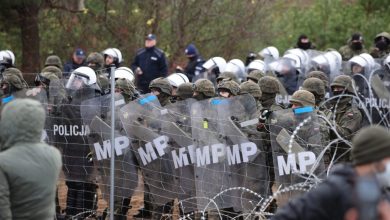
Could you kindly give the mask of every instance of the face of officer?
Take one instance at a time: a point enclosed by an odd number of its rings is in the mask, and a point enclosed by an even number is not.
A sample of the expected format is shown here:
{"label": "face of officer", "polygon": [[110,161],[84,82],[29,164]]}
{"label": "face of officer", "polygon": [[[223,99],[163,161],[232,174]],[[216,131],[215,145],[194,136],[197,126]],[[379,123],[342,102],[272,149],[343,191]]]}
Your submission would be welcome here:
{"label": "face of officer", "polygon": [[108,55],[107,55],[105,59],[105,65],[107,65],[107,66],[112,64],[114,62],[114,58],[112,56]]}
{"label": "face of officer", "polygon": [[356,64],[352,66],[352,73],[356,74],[359,73],[363,73],[364,69],[365,68],[357,64]]}
{"label": "face of officer", "polygon": [[77,56],[75,52],[73,55],[73,59],[74,63],[79,64],[79,65],[83,63],[85,58],[86,57],[81,56]]}
{"label": "face of officer", "polygon": [[155,88],[151,88],[151,93],[156,96],[159,96],[160,95],[160,91],[159,90]]}
{"label": "face of officer", "polygon": [[145,42],[145,47],[148,48],[154,47],[156,44],[156,40],[152,40],[146,39]]}

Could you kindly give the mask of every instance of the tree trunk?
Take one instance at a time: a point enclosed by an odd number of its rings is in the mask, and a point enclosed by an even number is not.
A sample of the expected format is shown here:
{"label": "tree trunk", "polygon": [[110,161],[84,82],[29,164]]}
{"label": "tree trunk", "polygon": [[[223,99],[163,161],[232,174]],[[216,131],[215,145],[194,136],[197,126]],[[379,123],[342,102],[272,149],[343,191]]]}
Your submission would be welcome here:
{"label": "tree trunk", "polygon": [[30,84],[33,82],[35,75],[40,69],[40,49],[39,28],[38,19],[39,9],[39,5],[33,4],[28,5],[24,5],[17,8],[18,13],[19,17],[21,31],[22,51],[22,63],[21,70],[24,74],[25,80]]}

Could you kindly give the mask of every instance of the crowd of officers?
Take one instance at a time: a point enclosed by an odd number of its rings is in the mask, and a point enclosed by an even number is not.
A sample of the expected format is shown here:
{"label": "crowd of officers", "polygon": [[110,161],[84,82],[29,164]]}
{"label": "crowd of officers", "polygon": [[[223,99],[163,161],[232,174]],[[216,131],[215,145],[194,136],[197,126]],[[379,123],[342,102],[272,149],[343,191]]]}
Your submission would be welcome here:
{"label": "crowd of officers", "polygon": [[[330,50],[318,53],[306,35],[299,36],[296,48],[288,50],[283,57],[279,57],[279,53],[275,47],[267,47],[258,54],[250,53],[245,63],[237,59],[226,62],[222,57],[213,57],[205,62],[201,57],[196,47],[192,44],[187,47],[185,53],[189,60],[188,64],[185,68],[177,67],[175,73],[168,75],[168,69],[164,52],[156,47],[156,36],[150,33],[145,40],[145,47],[139,50],[130,68],[123,66],[123,56],[117,48],[109,48],[100,53],[95,51],[86,56],[82,49],[75,50],[71,61],[63,66],[60,57],[53,55],[46,58],[45,66],[35,79],[35,88],[31,89],[24,80],[22,72],[15,68],[15,58],[12,52],[8,50],[0,51],[2,77],[1,81],[2,107],[15,98],[30,97],[39,97],[39,91],[46,90],[46,95],[50,97],[49,114],[55,114],[62,109],[58,109],[62,102],[72,103],[77,95],[73,93],[69,96],[68,90],[87,87],[95,91],[94,97],[114,92],[122,94],[127,104],[136,99],[142,94],[149,92],[156,96],[162,106],[192,98],[198,101],[209,99],[217,96],[228,98],[248,93],[256,100],[258,121],[257,130],[261,132],[267,151],[272,152],[269,128],[269,119],[273,112],[288,108],[313,107],[315,114],[324,118],[321,132],[326,143],[339,137],[346,141],[337,143],[324,155],[325,163],[330,164],[351,161],[349,142],[364,125],[364,121],[369,121],[365,111],[355,101],[372,93],[367,89],[363,91],[356,81],[358,73],[367,79],[367,75],[363,73],[371,65],[370,73],[377,69],[386,89],[386,80],[390,75],[390,35],[385,32],[377,35],[374,41],[375,45],[368,55],[363,45],[363,37],[359,34],[353,34],[346,45],[338,51]],[[93,202],[97,187],[95,183],[67,180],[68,193],[66,215],[70,217],[95,208]],[[336,70],[332,69],[332,61],[327,61],[317,66],[309,62],[316,57],[328,53],[335,54]],[[116,210],[116,218],[125,220],[129,205],[129,201]],[[381,59],[380,62],[370,63],[366,65],[353,61],[368,57]],[[309,53],[307,64],[303,63],[298,53]],[[267,166],[273,169],[273,159],[271,153],[267,157]],[[115,77],[115,91],[110,91],[110,77]],[[146,203],[144,210],[140,210],[140,215],[146,217],[149,208]],[[287,67],[294,70],[291,76],[284,72]],[[284,95],[289,100],[283,103],[277,102]],[[112,75],[111,67],[115,67],[115,76]],[[53,95],[55,85],[57,95]],[[286,59],[293,62],[285,63]],[[360,71],[355,71],[358,65]]]}

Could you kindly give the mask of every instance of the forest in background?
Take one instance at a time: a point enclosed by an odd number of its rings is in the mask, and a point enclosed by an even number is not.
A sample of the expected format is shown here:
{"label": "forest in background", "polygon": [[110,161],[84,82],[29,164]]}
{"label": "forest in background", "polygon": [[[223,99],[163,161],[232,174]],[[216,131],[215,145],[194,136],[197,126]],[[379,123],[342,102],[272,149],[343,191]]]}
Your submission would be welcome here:
{"label": "forest in background", "polygon": [[329,48],[337,49],[344,44],[353,32],[361,32],[365,39],[366,48],[371,47],[375,35],[384,31],[390,32],[390,4],[385,0],[222,0],[2,0],[0,11],[0,50],[11,49],[17,57],[16,66],[26,73],[38,72],[42,67],[45,59],[48,55],[55,54],[59,56],[66,62],[75,48],[81,47],[88,53],[103,50],[111,46],[121,49],[126,66],[130,64],[138,48],[143,47],[146,34],[153,33],[157,35],[158,47],[165,51],[171,67],[185,64],[184,48],[190,43],[194,43],[204,58],[215,56],[222,56],[227,60],[238,58],[244,60],[249,51],[259,52],[264,47],[272,45],[277,47],[281,53],[294,46],[299,35],[306,34],[320,51]]}

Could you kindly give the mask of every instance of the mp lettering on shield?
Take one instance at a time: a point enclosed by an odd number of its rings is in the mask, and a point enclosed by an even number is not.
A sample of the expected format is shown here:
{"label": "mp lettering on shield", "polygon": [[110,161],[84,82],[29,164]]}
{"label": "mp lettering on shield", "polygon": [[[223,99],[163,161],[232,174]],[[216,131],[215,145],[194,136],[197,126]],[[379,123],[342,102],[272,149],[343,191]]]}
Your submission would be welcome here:
{"label": "mp lettering on shield", "polygon": [[[94,147],[96,155],[97,160],[108,159],[106,158],[111,158],[111,146],[112,148],[111,142],[110,140],[106,140],[104,141],[103,142],[103,146],[99,143],[94,143]],[[129,147],[129,145],[130,141],[128,137],[125,136],[115,137],[115,145],[114,143],[115,150],[115,154],[118,156],[122,155],[125,148]]]}
{"label": "mp lettering on shield", "polygon": [[[230,165],[249,162],[251,156],[256,155],[258,150],[256,144],[249,142],[228,146],[221,143],[196,148],[192,145],[174,150],[171,151],[173,162],[176,169],[187,165],[194,164],[199,167],[217,163],[226,162]],[[161,136],[150,142],[146,143],[144,148],[142,147],[138,149],[138,152],[142,161],[143,165],[145,165],[165,155],[168,144],[169,138],[166,136]]]}
{"label": "mp lettering on shield", "polygon": [[[308,172],[315,163],[316,161],[316,157],[314,153],[309,151],[304,151],[306,152],[302,152],[295,154],[288,154],[287,157],[287,161],[285,160],[285,156],[277,156],[277,160],[279,173],[279,176],[288,175],[294,173],[299,173],[304,174]],[[299,171],[297,168],[297,161],[299,166]]]}

